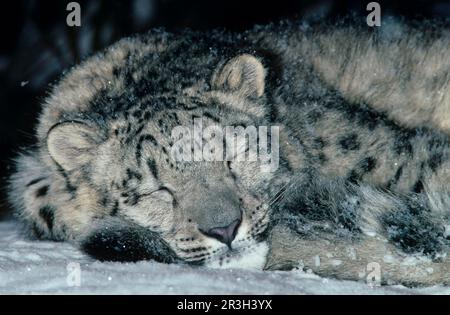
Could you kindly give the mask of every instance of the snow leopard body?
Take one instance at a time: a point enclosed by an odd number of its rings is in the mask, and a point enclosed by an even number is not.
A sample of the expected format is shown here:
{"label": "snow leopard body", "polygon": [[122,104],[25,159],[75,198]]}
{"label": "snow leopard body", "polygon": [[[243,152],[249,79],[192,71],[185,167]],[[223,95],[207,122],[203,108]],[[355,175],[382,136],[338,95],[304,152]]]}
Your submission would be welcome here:
{"label": "snow leopard body", "polygon": [[[380,268],[380,282],[420,285],[450,282],[449,241],[446,234],[450,218],[450,155],[449,130],[450,82],[449,31],[446,22],[411,26],[393,23],[389,31],[364,29],[364,25],[304,25],[299,22],[284,22],[276,25],[260,26],[240,34],[218,31],[169,33],[160,29],[122,40],[70,70],[54,87],[43,105],[36,131],[37,145],[27,149],[16,159],[16,172],[10,177],[9,198],[28,231],[37,238],[72,242],[96,259],[119,261],[155,260],[161,262],[226,267],[250,267],[270,269],[289,269],[300,267],[323,276],[365,281],[374,267]],[[174,147],[173,129],[178,126],[191,126],[197,118],[205,125],[279,127],[279,163],[274,170],[262,172],[259,161],[180,161]],[[182,139],[194,148],[202,145],[190,138]]]}

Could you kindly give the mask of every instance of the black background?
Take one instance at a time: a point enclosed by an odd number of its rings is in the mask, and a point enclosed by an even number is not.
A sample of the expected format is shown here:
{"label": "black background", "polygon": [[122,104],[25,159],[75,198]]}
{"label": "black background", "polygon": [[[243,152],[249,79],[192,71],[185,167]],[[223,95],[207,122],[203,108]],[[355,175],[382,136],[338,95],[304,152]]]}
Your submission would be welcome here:
{"label": "black background", "polygon": [[[284,19],[337,19],[341,16],[353,13],[365,20],[367,14],[366,5],[371,1],[347,1],[324,0],[320,1],[300,0],[251,1],[221,0],[202,0],[198,1],[180,0],[95,0],[79,1],[82,12],[82,26],[71,28],[66,25],[66,6],[71,1],[29,0],[17,0],[0,4],[0,30],[1,34],[0,47],[0,216],[6,212],[7,207],[4,188],[5,179],[11,171],[11,160],[21,147],[33,143],[33,130],[41,104],[49,90],[49,84],[55,82],[61,73],[84,58],[122,37],[157,26],[163,26],[170,30],[187,27],[203,30],[214,28],[224,28],[236,31],[247,29],[253,25]],[[450,17],[450,1],[423,1],[378,1],[381,6],[382,20],[386,15],[401,16],[407,19],[440,18]]]}

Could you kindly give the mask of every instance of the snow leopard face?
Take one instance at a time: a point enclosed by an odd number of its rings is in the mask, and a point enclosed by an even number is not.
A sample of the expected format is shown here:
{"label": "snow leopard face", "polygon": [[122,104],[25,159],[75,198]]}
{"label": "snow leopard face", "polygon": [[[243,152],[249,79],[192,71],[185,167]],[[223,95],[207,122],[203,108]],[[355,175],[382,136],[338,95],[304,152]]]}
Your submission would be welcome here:
{"label": "snow leopard face", "polygon": [[[184,262],[214,266],[244,266],[250,264],[263,267],[266,247],[262,243],[269,220],[268,212],[271,195],[270,190],[277,169],[264,169],[264,165],[259,157],[251,159],[249,155],[251,138],[246,133],[249,128],[269,127],[265,121],[266,113],[264,101],[264,70],[259,60],[249,55],[241,55],[218,67],[212,79],[211,88],[207,90],[192,88],[179,92],[154,95],[139,98],[131,94],[111,96],[100,95],[93,101],[92,108],[109,105],[112,109],[99,115],[66,115],[64,120],[51,128],[46,139],[48,152],[66,179],[74,188],[73,198],[81,209],[88,203],[82,200],[91,199],[90,206],[96,209],[83,209],[90,218],[90,226],[94,229],[107,217],[114,217],[116,222],[125,221],[157,234],[176,256]],[[225,127],[236,128],[232,137],[227,136]],[[271,135],[257,134],[266,137],[270,147]],[[213,126],[214,133],[208,133],[207,128]],[[135,98],[131,104],[122,100]]]}

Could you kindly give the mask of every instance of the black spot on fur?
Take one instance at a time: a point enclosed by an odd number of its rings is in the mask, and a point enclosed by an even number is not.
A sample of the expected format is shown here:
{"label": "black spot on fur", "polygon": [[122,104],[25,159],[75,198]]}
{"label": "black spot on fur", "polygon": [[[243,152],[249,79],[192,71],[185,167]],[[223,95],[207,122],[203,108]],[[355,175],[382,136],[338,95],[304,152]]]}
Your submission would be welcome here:
{"label": "black spot on fur", "polygon": [[377,164],[377,160],[373,157],[367,157],[357,163],[356,167],[349,173],[348,180],[354,183],[360,181],[365,174],[369,173],[375,169]]}
{"label": "black spot on fur", "polygon": [[40,239],[42,239],[44,235],[44,232],[40,229],[36,223],[33,223],[32,226],[33,235],[37,238]]}
{"label": "black spot on fur", "polygon": [[58,171],[63,177],[65,181],[65,185],[66,191],[70,194],[72,199],[75,198],[76,194],[78,188],[71,183],[69,177],[65,171],[62,167],[58,165]]}
{"label": "black spot on fur", "polygon": [[356,183],[361,180],[362,175],[356,170],[351,170],[348,176],[348,180],[353,183]]}
{"label": "black spot on fur", "polygon": [[424,189],[424,185],[423,184],[422,179],[419,179],[413,186],[412,191],[415,193],[422,193]]}
{"label": "black spot on fur", "polygon": [[103,196],[103,197],[100,202],[101,202],[101,205],[105,207],[109,204],[109,198],[107,196]]}
{"label": "black spot on fur", "polygon": [[142,115],[142,111],[139,109],[138,109],[134,111],[132,115],[136,118],[140,118]]}
{"label": "black spot on fur", "polygon": [[326,146],[326,142],[325,141],[322,137],[318,137],[313,140],[313,144],[312,145],[313,149],[322,150]]}
{"label": "black spot on fur", "polygon": [[152,116],[151,112],[148,111],[144,113],[143,119],[146,121],[148,121]]}
{"label": "black spot on fur", "polygon": [[436,136],[437,137],[432,137],[428,142],[427,146],[429,151],[433,152],[434,151],[439,150],[439,151],[444,147],[448,145],[448,141],[446,136],[443,138]]}
{"label": "black spot on fur", "polygon": [[402,209],[395,209],[389,213],[385,213],[382,218],[382,222],[390,240],[407,253],[414,253],[435,254],[441,250],[444,241],[443,234],[443,227],[438,225],[431,220],[429,210],[424,206],[425,202],[421,202],[413,199],[406,200]]}
{"label": "black spot on fur", "polygon": [[410,133],[402,132],[395,138],[393,146],[394,151],[399,155],[404,154],[410,156],[414,155],[413,154],[413,147],[411,143],[411,137]]}
{"label": "black spot on fur", "polygon": [[322,119],[323,115],[323,111],[320,109],[313,109],[307,113],[306,117],[308,121],[309,122],[313,124],[317,123],[318,121]]}
{"label": "black spot on fur", "polygon": [[140,134],[144,128],[146,126],[143,123],[143,121],[139,121],[138,124],[139,126],[134,133],[134,136],[136,136]]}
{"label": "black spot on fur", "polygon": [[362,172],[367,173],[371,172],[376,166],[377,164],[377,159],[373,157],[368,157],[364,159],[359,163],[359,167],[360,166]]}
{"label": "black spot on fur", "polygon": [[[133,91],[137,98],[142,99],[149,95],[153,89],[153,88],[151,85],[151,83],[145,80],[141,80],[139,83],[131,85],[133,86]],[[150,74],[151,73],[147,74],[150,75]]]}
{"label": "black spot on fur", "polygon": [[439,152],[433,152],[430,156],[428,161],[428,165],[432,171],[436,171],[439,166],[443,163],[444,159],[444,155],[442,151],[437,151]]}
{"label": "black spot on fur", "polygon": [[328,160],[327,156],[322,152],[320,152],[317,157],[320,164],[322,164],[322,165],[326,163]]}
{"label": "black spot on fur", "polygon": [[156,162],[152,159],[148,159],[147,161],[147,165],[150,171],[156,179],[157,177],[158,179],[158,170],[156,164]]}
{"label": "black spot on fur", "polygon": [[135,205],[140,201],[142,196],[137,193],[137,192],[133,190],[133,191],[128,192],[127,197],[127,198],[124,202],[125,204],[129,204],[133,206]]}
{"label": "black spot on fur", "polygon": [[353,150],[357,150],[359,149],[361,145],[359,141],[358,140],[358,136],[356,133],[352,133],[341,137],[338,141],[338,143],[344,152],[353,151]]}
{"label": "black spot on fur", "polygon": [[120,76],[120,69],[118,67],[114,67],[112,71],[113,76],[117,78],[118,77]]}
{"label": "black spot on fur", "polygon": [[141,161],[140,161],[142,154],[142,146],[144,142],[148,141],[155,146],[159,145],[158,144],[157,140],[152,135],[148,134],[143,134],[145,135],[141,135],[138,141],[138,143],[136,147],[136,151],[135,154],[138,165],[140,165]]}
{"label": "black spot on fur", "polygon": [[51,231],[52,231],[54,223],[54,215],[55,209],[51,206],[45,206],[39,209],[39,214],[41,218],[45,221],[50,232]]}
{"label": "black spot on fur", "polygon": [[371,110],[360,110],[362,111],[358,111],[357,117],[359,124],[364,126],[366,127],[371,131],[375,130],[380,123],[382,118],[379,113],[376,112]]}
{"label": "black spot on fur", "polygon": [[142,179],[142,175],[139,173],[130,169],[129,167],[127,170],[127,174],[128,180],[136,179],[136,180],[140,182]]}
{"label": "black spot on fur", "polygon": [[70,183],[71,182],[67,182],[66,189],[68,193],[74,196],[76,193],[78,188]]}
{"label": "black spot on fur", "polygon": [[392,188],[393,186],[397,184],[401,177],[403,173],[403,169],[404,167],[402,164],[397,170],[394,176],[389,182],[388,184],[388,188]]}
{"label": "black spot on fur", "polygon": [[40,188],[36,191],[36,197],[42,197],[47,195],[49,187],[47,184],[46,186],[44,186]]}
{"label": "black spot on fur", "polygon": [[82,243],[82,250],[93,257],[101,261],[110,261],[133,262],[141,260],[153,260],[164,263],[173,263],[178,260],[176,255],[165,241],[158,234],[135,224],[116,219],[104,224],[89,235]]}
{"label": "black spot on fur", "polygon": [[[331,110],[338,111],[344,116],[344,119],[353,122],[355,122],[359,125],[372,131],[376,129],[379,126],[385,126],[391,129],[396,131],[402,129],[389,119],[386,115],[375,110],[369,107],[368,105],[360,103],[351,103],[347,101],[340,96],[332,96],[328,95],[327,99],[322,97],[321,103],[326,107]],[[324,99],[327,102],[323,102]]]}
{"label": "black spot on fur", "polygon": [[212,120],[217,123],[218,123],[220,122],[220,118],[219,118],[208,112],[204,112],[203,115],[204,116],[207,118],[208,118]]}
{"label": "black spot on fur", "polygon": [[169,114],[170,119],[173,120],[174,124],[177,125],[181,125],[181,123],[177,114],[178,113],[173,112]]}
{"label": "black spot on fur", "polygon": [[119,202],[120,201],[116,200],[110,214],[112,216],[116,216],[119,210]]}

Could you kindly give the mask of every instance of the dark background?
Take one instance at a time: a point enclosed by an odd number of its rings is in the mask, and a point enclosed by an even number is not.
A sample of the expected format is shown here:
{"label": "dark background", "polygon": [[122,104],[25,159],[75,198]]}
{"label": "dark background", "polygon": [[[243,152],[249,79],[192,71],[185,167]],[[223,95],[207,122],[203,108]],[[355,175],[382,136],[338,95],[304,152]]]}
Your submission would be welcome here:
{"label": "dark background", "polygon": [[[82,16],[82,26],[71,28],[66,25],[66,5],[71,1],[17,0],[13,2],[2,1],[0,8],[0,107],[0,217],[6,213],[7,205],[5,199],[4,182],[11,170],[11,160],[21,147],[34,143],[33,130],[41,104],[49,90],[49,84],[55,82],[62,72],[94,52],[125,36],[157,26],[163,26],[170,30],[187,27],[203,30],[214,28],[224,28],[236,31],[247,29],[253,25],[283,19],[332,20],[351,13],[361,17],[364,21],[367,14],[366,5],[371,1],[347,1],[324,0],[320,1],[300,0],[285,0],[263,1],[209,0],[192,1],[186,0],[94,0],[80,1]],[[407,19],[440,18],[450,17],[450,0],[432,1],[380,1],[382,19],[388,15],[401,16]]]}

